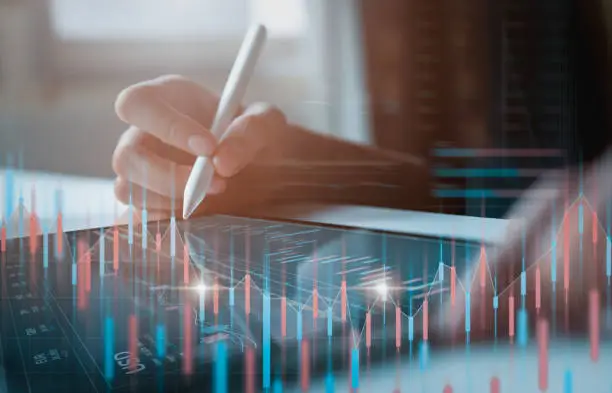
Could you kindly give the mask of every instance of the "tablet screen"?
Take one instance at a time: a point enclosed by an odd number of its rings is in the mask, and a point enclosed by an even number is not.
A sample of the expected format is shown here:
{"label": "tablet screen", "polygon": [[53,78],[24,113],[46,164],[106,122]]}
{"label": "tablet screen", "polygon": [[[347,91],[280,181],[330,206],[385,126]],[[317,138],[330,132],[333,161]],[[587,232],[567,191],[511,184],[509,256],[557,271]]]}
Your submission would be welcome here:
{"label": "tablet screen", "polygon": [[4,381],[8,392],[99,391],[258,391],[273,387],[306,384],[321,374],[355,372],[357,351],[393,351],[410,346],[422,327],[423,299],[447,298],[458,287],[467,265],[481,249],[479,244],[382,232],[222,216],[212,216],[184,222],[162,222],[106,228],[6,241],[6,251],[2,252],[1,338]]}

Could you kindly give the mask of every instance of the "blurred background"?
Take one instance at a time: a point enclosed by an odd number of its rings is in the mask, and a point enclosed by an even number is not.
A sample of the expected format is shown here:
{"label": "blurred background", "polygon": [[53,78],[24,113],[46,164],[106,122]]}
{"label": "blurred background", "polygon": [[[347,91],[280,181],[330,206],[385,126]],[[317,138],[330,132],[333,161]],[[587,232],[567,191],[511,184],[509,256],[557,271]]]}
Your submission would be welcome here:
{"label": "blurred background", "polygon": [[269,39],[249,88],[246,101],[261,100],[275,103],[285,112],[290,120],[319,131],[362,142],[369,142],[357,2],[349,0],[81,0],[0,0],[0,163],[12,157],[15,165],[21,153],[23,168],[80,175],[112,176],[110,158],[117,139],[126,128],[113,114],[113,104],[117,93],[127,85],[164,74],[184,74],[219,93],[222,89],[246,30],[252,22],[262,22],[269,28]]}
{"label": "blurred background", "polygon": [[[574,162],[582,155],[575,130],[578,121],[598,118],[589,100],[601,100],[589,88],[581,90],[588,98],[583,109],[577,108],[575,73],[592,79],[581,84],[602,85],[575,61],[600,52],[594,43],[588,52],[576,46],[592,43],[571,38],[578,20],[595,30],[597,7],[578,7],[583,1],[561,0],[387,0],[0,0],[0,164],[20,165],[27,169],[87,176],[112,177],[111,155],[119,136],[126,128],[112,112],[116,95],[127,85],[165,74],[183,74],[220,93],[246,30],[253,21],[266,24],[271,34],[247,92],[246,101],[268,101],[280,107],[291,120],[313,130],[357,142],[432,158],[432,170],[435,174],[435,194],[444,196],[439,209],[460,206],[475,207],[474,214],[482,214],[481,189],[500,189],[499,197],[487,202],[487,215],[500,216],[519,193],[547,168]],[[483,148],[548,150],[529,159],[490,154],[487,159],[439,154],[440,149]],[[493,177],[481,168],[513,169],[529,168],[528,175]],[[470,166],[476,175],[453,170]],[[589,135],[593,146],[606,145]]]}

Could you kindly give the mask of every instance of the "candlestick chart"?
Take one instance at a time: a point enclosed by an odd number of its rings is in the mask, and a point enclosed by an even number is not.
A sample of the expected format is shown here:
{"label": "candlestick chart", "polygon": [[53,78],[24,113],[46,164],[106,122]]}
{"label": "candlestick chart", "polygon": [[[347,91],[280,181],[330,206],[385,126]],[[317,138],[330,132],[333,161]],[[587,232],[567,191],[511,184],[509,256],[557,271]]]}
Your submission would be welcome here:
{"label": "candlestick chart", "polygon": [[[140,388],[161,391],[310,391],[321,381],[324,390],[357,391],[372,383],[377,365],[393,371],[385,377],[392,391],[404,391],[406,367],[415,367],[422,375],[437,362],[437,347],[465,351],[478,347],[480,341],[518,350],[535,347],[537,377],[531,388],[548,392],[559,380],[565,392],[577,390],[580,379],[569,366],[553,376],[550,356],[560,338],[586,350],[585,359],[595,366],[606,360],[605,339],[611,323],[610,300],[611,250],[609,233],[583,197],[568,205],[537,258],[527,258],[525,250],[516,250],[520,262],[512,270],[492,263],[494,253],[487,244],[454,240],[216,215],[188,221],[148,221],[146,209],[138,212],[130,206],[128,224],[74,232],[63,232],[61,210],[52,227],[38,222],[34,207],[19,206],[3,223],[1,235],[2,357],[7,389],[39,392],[52,386],[63,391],[133,391]],[[466,382],[447,380],[441,373],[423,391],[458,392]],[[513,381],[503,378],[499,375],[480,375],[490,392],[500,392]],[[575,244],[568,241],[569,226],[576,224],[579,237]],[[569,325],[584,326],[582,334],[576,339]],[[460,328],[449,329],[451,318],[460,321]]]}

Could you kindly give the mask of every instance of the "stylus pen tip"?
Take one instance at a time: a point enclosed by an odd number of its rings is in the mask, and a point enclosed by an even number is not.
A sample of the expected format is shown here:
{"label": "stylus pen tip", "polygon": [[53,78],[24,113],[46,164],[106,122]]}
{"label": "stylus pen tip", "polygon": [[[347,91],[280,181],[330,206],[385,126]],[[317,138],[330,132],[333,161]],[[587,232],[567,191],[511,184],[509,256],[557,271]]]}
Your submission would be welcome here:
{"label": "stylus pen tip", "polygon": [[188,201],[188,203],[185,203],[183,206],[183,219],[188,219],[198,207],[198,204]]}

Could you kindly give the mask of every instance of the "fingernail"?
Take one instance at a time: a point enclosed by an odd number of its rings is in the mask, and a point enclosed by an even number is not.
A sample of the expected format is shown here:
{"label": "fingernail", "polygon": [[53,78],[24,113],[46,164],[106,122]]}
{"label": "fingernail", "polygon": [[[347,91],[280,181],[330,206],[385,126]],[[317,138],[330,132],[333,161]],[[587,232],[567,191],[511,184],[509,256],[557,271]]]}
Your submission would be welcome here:
{"label": "fingernail", "polygon": [[208,156],[212,154],[214,150],[214,148],[208,139],[200,135],[194,135],[189,138],[188,143],[189,147],[193,153],[199,156]]}

